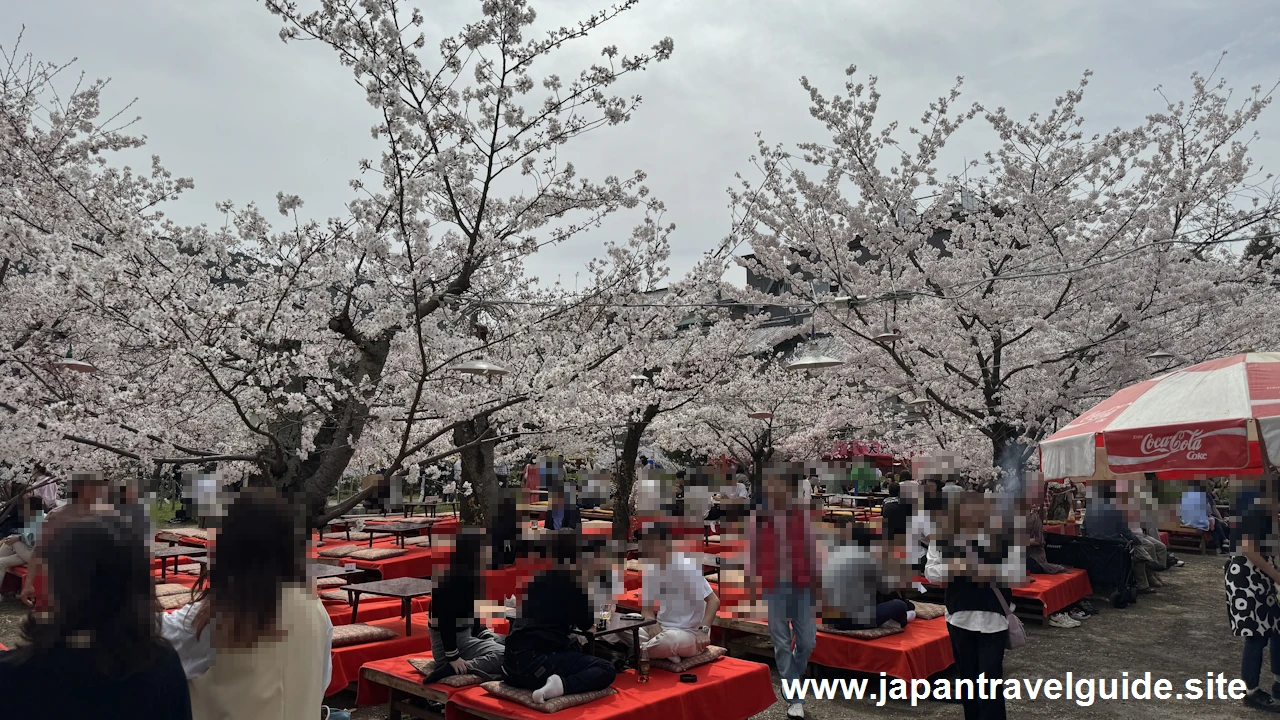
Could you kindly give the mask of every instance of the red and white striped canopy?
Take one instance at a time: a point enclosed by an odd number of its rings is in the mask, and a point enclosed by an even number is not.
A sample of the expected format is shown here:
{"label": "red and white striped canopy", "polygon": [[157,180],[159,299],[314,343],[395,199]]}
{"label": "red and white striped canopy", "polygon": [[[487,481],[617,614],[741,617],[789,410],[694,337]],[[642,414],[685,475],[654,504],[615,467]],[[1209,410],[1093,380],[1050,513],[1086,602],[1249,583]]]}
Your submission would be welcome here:
{"label": "red and white striped canopy", "polygon": [[[1261,437],[1272,465],[1280,465],[1280,353],[1248,353],[1212,360],[1128,387],[1103,401],[1040,444],[1041,468],[1045,478],[1083,478],[1146,472],[1235,473],[1261,473],[1262,465],[1257,438]],[[1102,458],[1107,469],[1096,467]]]}

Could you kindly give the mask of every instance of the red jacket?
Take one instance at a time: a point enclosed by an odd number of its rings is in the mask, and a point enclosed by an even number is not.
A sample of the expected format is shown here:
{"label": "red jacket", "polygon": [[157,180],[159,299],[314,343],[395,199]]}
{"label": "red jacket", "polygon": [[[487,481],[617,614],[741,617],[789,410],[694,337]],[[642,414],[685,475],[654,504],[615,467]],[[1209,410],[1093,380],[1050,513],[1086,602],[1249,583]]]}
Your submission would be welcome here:
{"label": "red jacket", "polygon": [[760,512],[752,517],[749,533],[749,549],[752,561],[750,566],[752,573],[758,580],[763,591],[775,589],[780,583],[807,589],[817,578],[816,558],[817,554],[816,538],[813,534],[808,511],[804,508],[793,507],[783,512]]}

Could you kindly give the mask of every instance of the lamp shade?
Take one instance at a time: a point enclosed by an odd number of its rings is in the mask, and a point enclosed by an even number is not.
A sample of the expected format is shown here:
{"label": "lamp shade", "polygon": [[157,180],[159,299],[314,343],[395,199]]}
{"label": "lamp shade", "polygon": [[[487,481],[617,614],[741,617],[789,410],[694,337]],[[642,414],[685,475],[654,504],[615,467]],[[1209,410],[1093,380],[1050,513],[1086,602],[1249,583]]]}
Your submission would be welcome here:
{"label": "lamp shade", "polygon": [[765,411],[753,411],[755,412],[750,412],[746,415],[752,419],[764,420],[773,419],[773,413]]}
{"label": "lamp shade", "polygon": [[449,368],[450,370],[466,374],[492,376],[499,376],[509,374],[509,370],[503,367],[481,359],[474,359]]}
{"label": "lamp shade", "polygon": [[871,337],[871,341],[878,343],[891,343],[902,339],[903,335],[896,330],[891,330],[887,329]]}
{"label": "lamp shade", "polygon": [[83,373],[92,373],[98,370],[93,364],[83,360],[74,359],[70,348],[66,355],[57,359],[54,364],[55,368]]}
{"label": "lamp shade", "polygon": [[843,365],[844,361],[824,355],[803,355],[786,364],[786,369],[791,371],[806,370],[814,370],[821,369]]}

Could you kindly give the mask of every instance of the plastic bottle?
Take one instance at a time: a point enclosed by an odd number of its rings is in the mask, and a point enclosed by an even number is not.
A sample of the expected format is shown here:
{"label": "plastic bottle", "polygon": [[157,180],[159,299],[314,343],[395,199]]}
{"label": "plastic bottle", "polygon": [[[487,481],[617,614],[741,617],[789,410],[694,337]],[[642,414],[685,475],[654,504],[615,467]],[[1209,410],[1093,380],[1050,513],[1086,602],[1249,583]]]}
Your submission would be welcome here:
{"label": "plastic bottle", "polygon": [[642,683],[649,683],[650,663],[647,648],[642,645],[639,649],[638,673],[637,682]]}

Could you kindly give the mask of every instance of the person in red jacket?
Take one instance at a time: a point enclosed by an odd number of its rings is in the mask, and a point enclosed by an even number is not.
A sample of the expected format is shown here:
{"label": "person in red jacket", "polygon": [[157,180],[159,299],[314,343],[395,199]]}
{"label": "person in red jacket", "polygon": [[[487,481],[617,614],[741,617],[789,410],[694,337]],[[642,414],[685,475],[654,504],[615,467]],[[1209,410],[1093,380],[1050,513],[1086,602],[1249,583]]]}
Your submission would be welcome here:
{"label": "person in red jacket", "polygon": [[[817,538],[812,528],[809,507],[796,503],[796,489],[803,474],[803,467],[797,463],[765,468],[763,475],[763,505],[752,513],[748,525],[747,593],[752,602],[762,595],[767,606],[769,628],[779,674],[785,680],[800,680],[804,675],[809,657],[816,644],[816,600],[821,583],[817,564]],[[803,699],[797,698],[789,702],[788,718],[804,718]]]}

